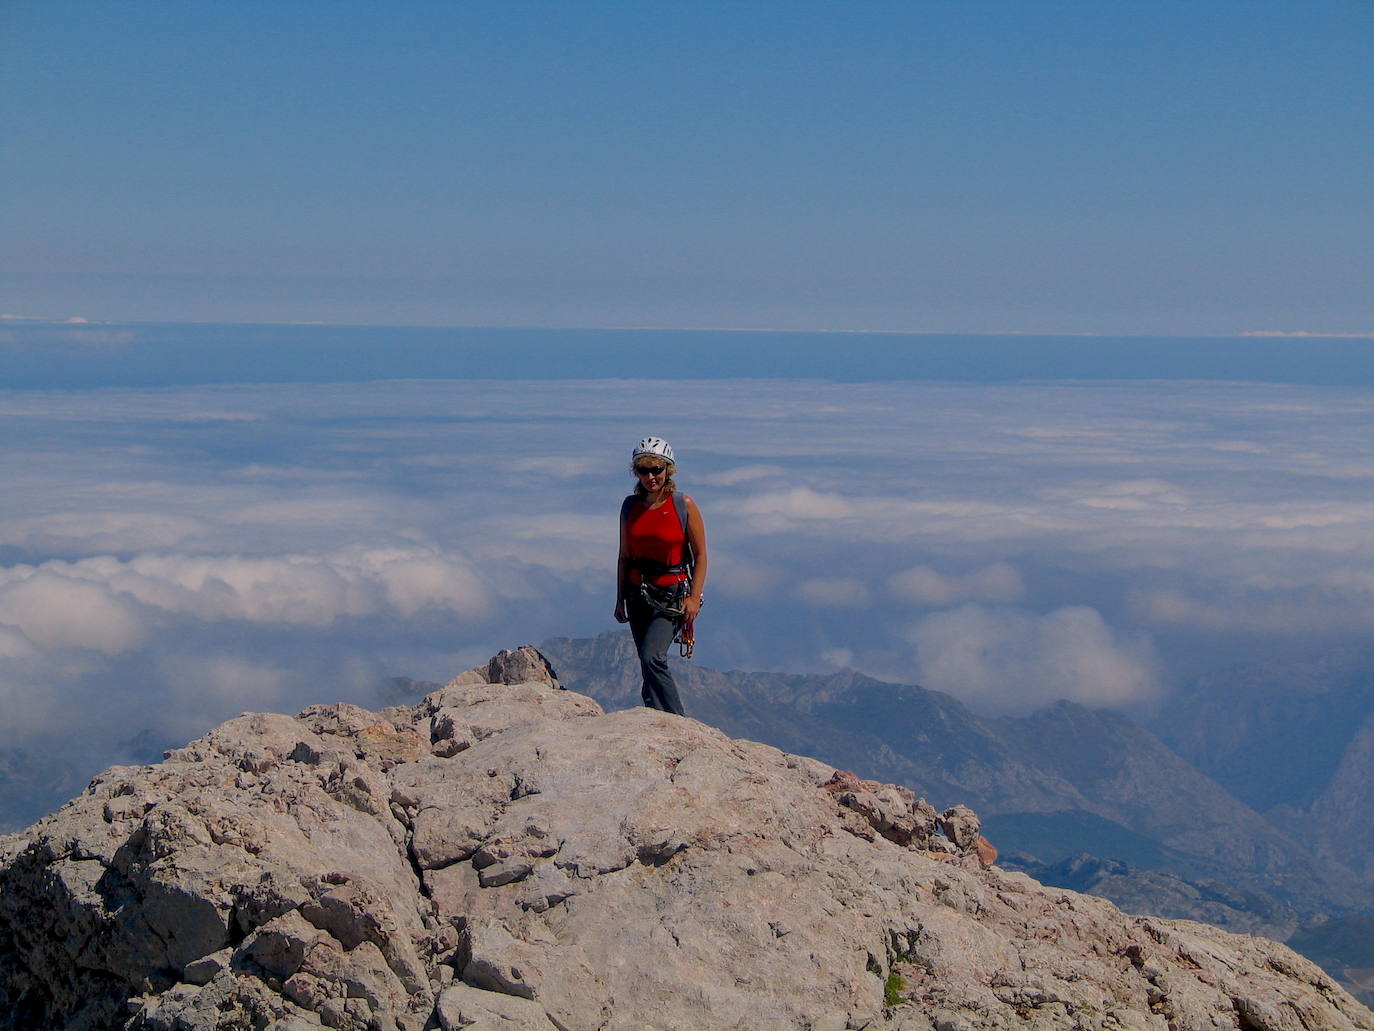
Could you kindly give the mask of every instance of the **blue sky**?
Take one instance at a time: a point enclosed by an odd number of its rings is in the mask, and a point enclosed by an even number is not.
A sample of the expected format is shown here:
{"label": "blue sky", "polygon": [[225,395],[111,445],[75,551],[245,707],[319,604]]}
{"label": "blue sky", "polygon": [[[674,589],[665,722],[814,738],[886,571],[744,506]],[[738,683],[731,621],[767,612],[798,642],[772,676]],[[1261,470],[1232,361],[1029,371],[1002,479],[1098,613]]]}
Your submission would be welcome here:
{"label": "blue sky", "polygon": [[1374,6],[1352,2],[795,3],[152,3],[13,0],[0,8],[0,312],[60,319],[524,326],[648,326],[1229,335],[1253,331],[1374,332],[1374,62]]}

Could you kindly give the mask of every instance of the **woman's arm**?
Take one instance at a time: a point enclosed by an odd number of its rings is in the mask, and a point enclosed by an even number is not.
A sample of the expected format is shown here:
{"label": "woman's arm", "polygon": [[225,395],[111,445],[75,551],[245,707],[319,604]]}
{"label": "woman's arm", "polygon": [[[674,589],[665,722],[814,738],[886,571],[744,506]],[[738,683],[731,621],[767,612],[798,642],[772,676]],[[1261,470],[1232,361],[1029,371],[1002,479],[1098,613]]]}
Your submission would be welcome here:
{"label": "woman's arm", "polygon": [[694,619],[700,609],[709,566],[707,544],[703,518],[697,505],[691,498],[687,498],[687,539],[692,551],[694,567],[691,593],[685,603],[683,616],[687,619]]}
{"label": "woman's arm", "polygon": [[626,528],[625,521],[622,517],[620,521],[619,536],[619,546],[617,562],[616,603],[613,617],[620,623],[628,622],[625,593],[627,573],[626,550]]}

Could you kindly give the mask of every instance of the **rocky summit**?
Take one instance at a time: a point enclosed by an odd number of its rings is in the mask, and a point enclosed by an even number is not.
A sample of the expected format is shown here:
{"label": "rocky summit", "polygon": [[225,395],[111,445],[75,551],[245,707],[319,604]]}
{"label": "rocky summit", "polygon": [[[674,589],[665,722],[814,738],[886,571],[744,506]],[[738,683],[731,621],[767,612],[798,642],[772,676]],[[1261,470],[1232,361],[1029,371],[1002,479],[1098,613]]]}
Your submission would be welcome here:
{"label": "rocky summit", "polygon": [[540,653],[526,647],[461,676],[413,706],[370,712],[351,705],[313,706],[297,716],[245,714],[150,766],[111,768],[59,812],[0,842],[0,1024],[19,1029],[383,1029],[619,1031],[669,1029],[968,1031],[1003,1028],[1189,1031],[1334,1031],[1374,1028],[1374,1018],[1313,964],[1281,945],[1185,921],[1126,916],[1108,903],[1001,870],[973,812],[961,806],[938,813],[907,789],[877,783],[680,718],[643,709],[606,714],[592,699],[561,689]]}

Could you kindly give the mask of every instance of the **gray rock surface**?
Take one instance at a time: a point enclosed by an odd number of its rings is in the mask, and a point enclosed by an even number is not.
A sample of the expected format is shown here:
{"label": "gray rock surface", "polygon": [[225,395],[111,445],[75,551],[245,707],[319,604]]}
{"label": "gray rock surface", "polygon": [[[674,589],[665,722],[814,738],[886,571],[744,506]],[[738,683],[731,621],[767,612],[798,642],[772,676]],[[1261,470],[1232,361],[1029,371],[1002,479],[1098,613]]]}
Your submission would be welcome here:
{"label": "gray rock surface", "polygon": [[314,706],[296,717],[255,714],[232,720],[153,766],[112,768],[58,813],[0,842],[0,1024],[9,1027],[200,1031],[204,1029],[558,1029],[562,1031],[677,1029],[964,1031],[1001,1028],[1297,1031],[1374,1029],[1374,1018],[1312,964],[1279,944],[1193,923],[1126,916],[1104,900],[1041,886],[1026,876],[984,866],[976,815],[958,807],[939,813],[911,793],[647,708],[607,714],[591,699],[559,688],[541,657],[524,648],[455,680],[414,706],[371,712],[349,705]]}
{"label": "gray rock surface", "polygon": [[[1350,698],[1355,724],[1328,706],[1307,713],[1297,737],[1283,720],[1270,720],[1271,710],[1299,714],[1270,691],[1256,704],[1248,683],[1236,685],[1219,711],[1193,707],[1197,736],[1187,762],[1146,729],[1119,715],[1061,701],[1025,717],[980,717],[949,696],[915,686],[880,682],[851,671],[817,674],[722,671],[672,659],[689,714],[731,734],[818,758],[874,779],[917,787],[939,810],[959,801],[972,807],[1009,865],[1050,883],[1103,895],[1130,912],[1203,920],[1235,931],[1285,939],[1308,922],[1372,908],[1374,876],[1366,859],[1374,845],[1371,794],[1374,749],[1359,750],[1356,738],[1330,801],[1316,814],[1254,811],[1193,765],[1204,756],[1247,757],[1244,769],[1262,768],[1270,795],[1283,795],[1284,779],[1312,777],[1294,757],[1321,747],[1307,731],[1319,726],[1348,740],[1365,712]],[[560,672],[564,686],[591,696],[609,710],[639,706],[639,667],[628,632],[614,631],[589,640],[555,638],[541,645]],[[1055,878],[1056,866],[1083,854],[1114,865],[1115,873],[1090,885]],[[1268,729],[1259,738],[1242,732],[1247,721],[1263,716]]]}
{"label": "gray rock surface", "polygon": [[[1299,841],[1239,802],[1144,730],[1120,715],[1061,701],[1025,717],[982,718],[947,695],[915,686],[879,682],[850,671],[824,675],[722,672],[687,663],[675,667],[689,712],[734,735],[765,740],[785,750],[825,756],[828,761],[892,782],[918,784],[937,807],[964,801],[990,821],[994,815],[1083,811],[1156,840],[1160,845],[1211,870],[1218,864],[1274,883],[1289,877],[1305,885],[1314,881],[1313,864]],[[620,631],[589,640],[556,639],[544,644],[569,687],[593,696],[608,709],[638,705],[638,671],[629,635]],[[1346,870],[1330,871],[1320,870],[1332,892],[1349,899],[1359,887]]]}

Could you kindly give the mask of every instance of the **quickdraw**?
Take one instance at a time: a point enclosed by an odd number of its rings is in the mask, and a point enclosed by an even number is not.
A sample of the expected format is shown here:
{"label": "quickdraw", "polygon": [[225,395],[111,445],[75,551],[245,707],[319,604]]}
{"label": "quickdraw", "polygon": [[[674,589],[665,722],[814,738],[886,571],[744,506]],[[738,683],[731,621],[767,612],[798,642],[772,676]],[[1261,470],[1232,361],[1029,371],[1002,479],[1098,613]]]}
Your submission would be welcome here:
{"label": "quickdraw", "polygon": [[680,656],[685,659],[691,659],[695,645],[694,620],[683,619],[678,625],[674,639],[678,643]]}

